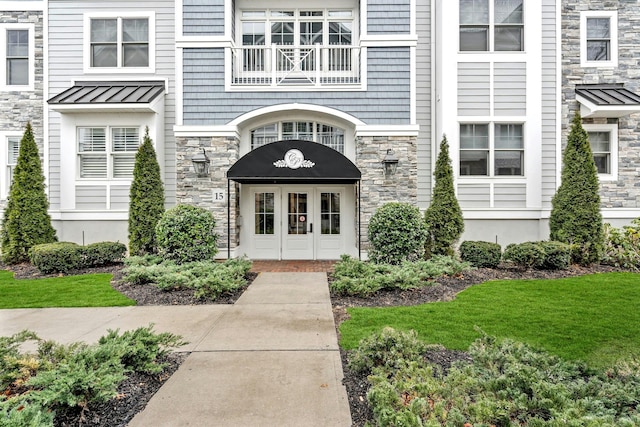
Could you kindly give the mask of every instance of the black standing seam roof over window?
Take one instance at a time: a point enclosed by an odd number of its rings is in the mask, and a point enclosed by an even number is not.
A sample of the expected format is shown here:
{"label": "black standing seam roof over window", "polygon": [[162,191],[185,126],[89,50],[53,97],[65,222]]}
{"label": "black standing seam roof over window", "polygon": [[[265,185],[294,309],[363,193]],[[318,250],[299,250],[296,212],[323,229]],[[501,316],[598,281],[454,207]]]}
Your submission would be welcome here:
{"label": "black standing seam roof over window", "polygon": [[577,95],[581,96],[586,100],[598,106],[640,106],[640,96],[625,88],[624,88],[622,84],[586,84],[584,85],[576,85],[575,90]]}
{"label": "black standing seam roof over window", "polygon": [[88,81],[86,82],[77,82],[71,87],[48,100],[48,104],[66,105],[89,104],[146,104],[151,102],[165,92],[165,81]]}
{"label": "black standing seam roof over window", "polygon": [[[361,180],[361,172],[350,160],[336,150],[315,142],[299,140],[285,140],[267,144],[257,148],[248,153],[238,160],[227,172],[227,179],[242,183],[331,183],[354,183]],[[292,161],[288,162],[285,156],[293,156],[297,163],[293,164],[294,168],[290,167]],[[303,158],[298,157],[301,153]]]}

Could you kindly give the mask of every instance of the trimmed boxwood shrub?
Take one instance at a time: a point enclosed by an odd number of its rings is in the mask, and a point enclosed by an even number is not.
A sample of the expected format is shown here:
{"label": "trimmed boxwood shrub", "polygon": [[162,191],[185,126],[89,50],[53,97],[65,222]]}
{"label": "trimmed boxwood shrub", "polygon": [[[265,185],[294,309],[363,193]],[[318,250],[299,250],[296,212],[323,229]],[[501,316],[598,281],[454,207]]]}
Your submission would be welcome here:
{"label": "trimmed boxwood shrub", "polygon": [[545,257],[541,268],[551,270],[557,270],[568,269],[571,263],[571,246],[561,242],[555,241],[543,241],[539,243],[545,253]]}
{"label": "trimmed boxwood shrub", "polygon": [[389,202],[378,208],[369,222],[368,237],[371,244],[368,254],[370,260],[377,263],[398,264],[408,260],[413,261],[423,257],[427,232],[425,224],[418,208],[407,203]]}
{"label": "trimmed boxwood shrub", "polygon": [[523,268],[533,268],[553,270],[564,269],[570,268],[571,260],[571,246],[561,242],[553,241],[541,241],[537,242],[526,242],[518,244],[510,244],[505,250],[503,258],[510,261]]}
{"label": "trimmed boxwood shrub", "polygon": [[539,267],[543,265],[545,258],[545,252],[541,245],[536,242],[523,242],[525,243],[511,244],[507,246],[502,257],[506,260],[511,261],[518,266],[526,269],[531,268]]}
{"label": "trimmed boxwood shrub", "polygon": [[122,262],[126,252],[126,246],[118,242],[102,242],[94,243],[84,247],[72,242],[57,242],[55,243],[44,244],[33,246],[29,252],[30,262],[42,272],[46,274],[58,272],[65,273],[77,269],[102,266]]}
{"label": "trimmed boxwood shrub", "polygon": [[460,246],[460,256],[462,260],[471,263],[472,266],[482,268],[482,267],[495,268],[499,265],[502,255],[500,244],[485,241],[464,241]]}
{"label": "trimmed boxwood shrub", "polygon": [[164,212],[156,227],[156,239],[158,246],[158,253],[165,259],[172,260],[179,264],[195,261],[204,261],[213,259],[218,251],[217,246],[218,235],[214,230],[216,222],[212,213],[203,208],[190,205],[178,205]]}
{"label": "trimmed boxwood shrub", "polygon": [[31,263],[35,266],[43,273],[47,274],[57,272],[66,272],[83,267],[84,262],[83,249],[80,245],[70,242],[57,242],[55,243],[41,244],[32,247],[29,251],[29,258]]}
{"label": "trimmed boxwood shrub", "polygon": [[84,253],[85,257],[84,262],[85,266],[90,267],[95,267],[109,265],[123,261],[128,247],[122,243],[118,242],[98,242],[87,245],[84,249]]}

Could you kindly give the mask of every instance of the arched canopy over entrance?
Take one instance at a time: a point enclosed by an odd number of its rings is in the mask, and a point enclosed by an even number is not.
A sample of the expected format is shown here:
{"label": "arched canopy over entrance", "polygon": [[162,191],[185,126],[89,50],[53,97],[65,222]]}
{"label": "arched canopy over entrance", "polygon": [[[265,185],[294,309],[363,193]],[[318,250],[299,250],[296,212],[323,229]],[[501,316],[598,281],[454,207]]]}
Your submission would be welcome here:
{"label": "arched canopy over entrance", "polygon": [[361,180],[361,172],[350,160],[335,150],[319,143],[300,140],[286,140],[267,144],[257,148],[240,158],[227,172],[227,179],[242,183],[354,183]]}
{"label": "arched canopy over entrance", "polygon": [[[360,248],[360,190],[361,172],[352,161],[337,151],[320,143],[301,140],[283,140],[258,147],[240,158],[227,172],[227,197],[228,223],[230,228],[230,181],[246,184],[241,187],[240,214],[248,219],[245,227],[240,231],[250,256],[284,259],[336,259],[351,248]],[[357,185],[357,202],[354,197],[354,192],[347,191],[348,185]],[[352,213],[357,204],[357,227]],[[230,239],[228,245],[230,258]],[[354,233],[357,228],[357,240]]]}

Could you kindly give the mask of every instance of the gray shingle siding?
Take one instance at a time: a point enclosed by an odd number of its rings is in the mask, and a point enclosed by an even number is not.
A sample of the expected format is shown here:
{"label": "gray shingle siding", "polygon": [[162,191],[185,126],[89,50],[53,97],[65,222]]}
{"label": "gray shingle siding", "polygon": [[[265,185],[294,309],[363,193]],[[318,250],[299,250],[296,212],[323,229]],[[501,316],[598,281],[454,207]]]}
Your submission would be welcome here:
{"label": "gray shingle siding", "polygon": [[368,48],[368,91],[274,92],[225,92],[224,79],[224,50],[215,48],[188,48],[183,50],[184,66],[183,72],[184,106],[184,125],[222,125],[247,112],[267,106],[294,102],[315,104],[334,108],[348,113],[369,124],[410,124],[410,56],[409,48],[394,48]]}
{"label": "gray shingle siding", "polygon": [[367,30],[369,34],[394,34],[403,33],[408,34],[410,31],[410,0],[368,0],[367,7]]}
{"label": "gray shingle siding", "polygon": [[224,35],[224,0],[183,0],[183,35],[194,36]]}

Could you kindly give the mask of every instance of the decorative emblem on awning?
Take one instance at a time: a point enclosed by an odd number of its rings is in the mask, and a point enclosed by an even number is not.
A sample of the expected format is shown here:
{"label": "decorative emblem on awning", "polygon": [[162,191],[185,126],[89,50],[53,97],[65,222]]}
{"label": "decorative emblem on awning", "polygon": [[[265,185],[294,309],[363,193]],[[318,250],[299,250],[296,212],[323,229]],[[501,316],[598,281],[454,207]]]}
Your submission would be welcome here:
{"label": "decorative emblem on awning", "polygon": [[303,154],[300,150],[296,149],[290,149],[284,154],[284,159],[275,161],[273,165],[278,168],[288,168],[292,169],[305,168],[311,168],[315,166],[315,163],[305,159]]}

